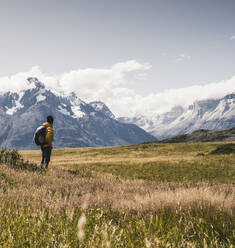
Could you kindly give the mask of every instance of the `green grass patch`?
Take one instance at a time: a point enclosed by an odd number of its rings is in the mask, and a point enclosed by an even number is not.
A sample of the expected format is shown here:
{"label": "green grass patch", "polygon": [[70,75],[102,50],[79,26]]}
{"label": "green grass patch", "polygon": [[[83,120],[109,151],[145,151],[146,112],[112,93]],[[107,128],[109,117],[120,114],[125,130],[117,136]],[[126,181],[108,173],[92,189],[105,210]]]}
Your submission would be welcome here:
{"label": "green grass patch", "polygon": [[0,247],[137,247],[170,247],[202,247],[206,244],[210,247],[230,247],[235,242],[233,234],[235,227],[234,221],[229,215],[219,212],[212,208],[195,211],[186,211],[180,214],[168,208],[162,209],[153,213],[144,213],[139,215],[135,213],[131,213],[127,215],[97,208],[85,210],[76,209],[72,212],[68,212],[64,210],[52,213],[47,210],[35,211],[29,207],[23,207],[8,203],[5,203],[0,205]]}
{"label": "green grass patch", "polygon": [[[130,146],[99,148],[71,149],[65,150],[54,150],[53,155],[57,157],[72,159],[71,158],[76,155],[78,159],[73,163],[67,164],[66,159],[62,160],[64,166],[74,171],[79,174],[78,170],[83,170],[102,173],[108,173],[125,178],[132,179],[140,179],[161,182],[199,182],[224,183],[231,183],[235,182],[235,154],[222,154],[215,156],[209,154],[220,147],[221,147],[221,143],[210,143],[166,144],[150,143]],[[84,162],[84,160],[90,159],[92,157],[94,162]],[[156,161],[148,161],[149,158]],[[82,163],[78,161],[82,159]]]}
{"label": "green grass patch", "polygon": [[191,182],[195,183],[199,182],[222,183],[231,183],[235,182],[235,165],[231,163],[231,161],[229,157],[224,156],[219,158],[211,160],[211,157],[203,158],[190,162],[184,160],[175,162],[168,161],[168,162],[163,161],[157,162],[138,163],[136,162],[134,163],[130,161],[124,162],[108,163],[76,164],[68,166],[71,169],[75,171],[79,174],[79,171],[85,170],[88,171],[102,173],[110,173],[116,176],[131,179],[140,179],[159,182]]}

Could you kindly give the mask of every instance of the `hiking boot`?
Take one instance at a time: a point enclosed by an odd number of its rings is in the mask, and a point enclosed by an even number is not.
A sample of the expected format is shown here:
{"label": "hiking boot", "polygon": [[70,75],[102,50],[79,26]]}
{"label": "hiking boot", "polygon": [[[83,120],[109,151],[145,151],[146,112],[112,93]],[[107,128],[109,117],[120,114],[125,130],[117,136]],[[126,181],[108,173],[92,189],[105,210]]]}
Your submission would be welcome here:
{"label": "hiking boot", "polygon": [[43,164],[42,163],[40,167],[41,167],[42,170],[43,168]]}

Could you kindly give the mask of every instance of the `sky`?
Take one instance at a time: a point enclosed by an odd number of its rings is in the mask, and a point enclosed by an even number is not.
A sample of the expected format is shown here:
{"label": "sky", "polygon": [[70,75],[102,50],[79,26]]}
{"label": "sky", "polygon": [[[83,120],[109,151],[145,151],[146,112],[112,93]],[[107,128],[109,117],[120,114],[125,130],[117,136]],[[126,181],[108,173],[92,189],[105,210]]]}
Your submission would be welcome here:
{"label": "sky", "polygon": [[194,101],[209,98],[218,98],[235,91],[235,0],[229,0],[83,0],[0,0],[0,91],[19,89],[26,87],[26,77],[31,76],[36,76],[48,86],[76,92],[79,97],[85,101],[101,100],[105,102],[117,116],[129,116],[139,114],[146,114],[151,115],[166,111],[176,105],[188,105]]}

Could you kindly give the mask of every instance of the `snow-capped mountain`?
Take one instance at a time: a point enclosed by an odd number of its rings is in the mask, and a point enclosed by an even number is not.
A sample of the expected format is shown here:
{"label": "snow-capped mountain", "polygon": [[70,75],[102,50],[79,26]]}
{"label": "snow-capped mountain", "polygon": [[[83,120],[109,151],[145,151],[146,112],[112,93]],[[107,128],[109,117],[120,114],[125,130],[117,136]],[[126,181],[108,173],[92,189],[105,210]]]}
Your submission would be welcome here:
{"label": "snow-capped mountain", "polygon": [[35,129],[45,121],[47,115],[53,115],[55,120],[54,127],[55,130],[54,145],[56,147],[103,146],[132,144],[155,140],[155,138],[140,128],[135,125],[121,123],[117,121],[112,113],[104,103],[100,102],[93,102],[89,104],[83,101],[73,93],[69,95],[53,90],[47,89],[43,83],[36,78],[27,78],[29,87],[25,90],[20,92],[7,92],[0,95],[0,147],[23,149],[31,149],[36,148],[32,140]]}
{"label": "snow-capped mountain", "polygon": [[110,117],[111,118],[115,119],[115,116],[114,115],[110,110],[103,102],[99,101],[96,101],[88,103],[97,111],[101,112],[105,115]]}
{"label": "snow-capped mountain", "polygon": [[124,123],[133,123],[137,125],[153,135],[159,139],[163,139],[171,137],[182,134],[190,133],[196,130],[200,129],[221,130],[234,127],[235,125],[235,94],[230,94],[220,99],[210,99],[202,101],[196,101],[191,105],[186,108],[179,106],[172,108],[171,111],[149,118],[144,116],[138,116],[134,118],[118,118],[118,120]]}

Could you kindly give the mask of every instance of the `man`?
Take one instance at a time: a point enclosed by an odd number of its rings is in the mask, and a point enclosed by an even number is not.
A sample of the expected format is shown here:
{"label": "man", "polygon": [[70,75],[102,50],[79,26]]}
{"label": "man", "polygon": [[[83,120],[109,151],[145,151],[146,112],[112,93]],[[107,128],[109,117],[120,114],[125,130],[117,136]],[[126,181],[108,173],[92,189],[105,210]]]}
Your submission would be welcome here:
{"label": "man", "polygon": [[47,116],[47,122],[42,125],[46,127],[46,134],[45,138],[46,142],[45,144],[41,146],[42,154],[41,168],[43,168],[44,163],[45,164],[45,168],[48,169],[48,165],[50,161],[52,147],[53,135],[53,117],[51,116]]}

